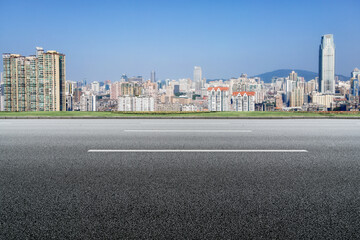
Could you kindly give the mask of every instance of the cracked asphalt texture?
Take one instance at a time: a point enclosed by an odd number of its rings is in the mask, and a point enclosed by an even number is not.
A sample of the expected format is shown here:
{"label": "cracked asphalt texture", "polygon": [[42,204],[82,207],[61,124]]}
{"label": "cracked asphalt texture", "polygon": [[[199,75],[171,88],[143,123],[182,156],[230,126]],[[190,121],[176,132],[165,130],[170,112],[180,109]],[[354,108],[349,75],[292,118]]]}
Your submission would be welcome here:
{"label": "cracked asphalt texture", "polygon": [[[66,120],[59,119],[31,120],[0,120],[0,239],[359,239],[360,233],[360,120],[313,119],[289,120],[198,120],[194,119],[176,120],[142,119],[121,120],[102,119],[84,120],[80,119]],[[89,149],[289,149],[308,150],[308,153],[87,153]],[[142,129],[191,130],[252,130],[244,133],[234,132],[127,132],[123,130],[138,130]]]}

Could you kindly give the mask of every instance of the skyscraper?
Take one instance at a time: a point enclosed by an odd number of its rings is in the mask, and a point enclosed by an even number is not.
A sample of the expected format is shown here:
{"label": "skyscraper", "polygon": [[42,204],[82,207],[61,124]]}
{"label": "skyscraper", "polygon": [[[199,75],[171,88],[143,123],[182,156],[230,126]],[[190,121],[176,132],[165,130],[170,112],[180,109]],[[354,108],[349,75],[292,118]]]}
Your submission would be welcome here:
{"label": "skyscraper", "polygon": [[333,36],[332,34],[329,34],[322,36],[319,53],[319,90],[321,93],[334,94],[335,92],[335,48]]}
{"label": "skyscraper", "polygon": [[44,49],[38,47],[36,56],[30,56],[26,57],[15,54],[3,53],[4,81],[4,111],[66,111],[65,76],[65,55],[54,51],[50,51],[44,52]]}
{"label": "skyscraper", "polygon": [[200,82],[202,78],[202,72],[201,67],[197,66],[195,66],[194,69],[194,82]]}
{"label": "skyscraper", "polygon": [[152,83],[156,82],[156,76],[155,71],[151,71],[151,82],[154,82]]}
{"label": "skyscraper", "polygon": [[202,85],[202,71],[201,67],[197,66],[195,66],[194,69],[194,77],[195,89],[196,93],[200,93],[201,92],[201,88],[205,86]]}

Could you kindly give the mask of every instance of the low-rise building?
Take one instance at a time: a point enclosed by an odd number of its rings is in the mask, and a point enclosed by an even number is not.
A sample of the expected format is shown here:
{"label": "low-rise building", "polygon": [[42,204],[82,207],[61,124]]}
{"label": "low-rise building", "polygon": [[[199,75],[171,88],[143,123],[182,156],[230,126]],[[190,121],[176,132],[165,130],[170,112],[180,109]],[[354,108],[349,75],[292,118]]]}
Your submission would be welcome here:
{"label": "low-rise building", "polygon": [[324,106],[326,108],[330,108],[332,103],[333,103],[334,95],[328,94],[327,94],[316,93],[312,95],[312,103],[315,104]]}
{"label": "low-rise building", "polygon": [[199,111],[199,107],[197,105],[193,104],[190,104],[186,105],[182,105],[181,107],[181,111],[191,112],[198,111]]}
{"label": "low-rise building", "polygon": [[141,111],[155,111],[155,101],[153,97],[136,97],[126,96],[122,96],[118,98],[118,111],[136,111],[140,112]]}

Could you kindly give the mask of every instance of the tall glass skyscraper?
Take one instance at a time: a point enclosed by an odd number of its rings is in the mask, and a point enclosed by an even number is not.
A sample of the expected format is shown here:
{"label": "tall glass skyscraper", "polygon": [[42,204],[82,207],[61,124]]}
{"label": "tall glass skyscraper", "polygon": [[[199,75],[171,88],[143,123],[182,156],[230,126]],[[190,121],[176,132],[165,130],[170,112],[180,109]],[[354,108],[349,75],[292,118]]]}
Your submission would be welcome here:
{"label": "tall glass skyscraper", "polygon": [[151,71],[151,82],[154,82],[152,83],[156,82],[156,75],[155,71]]}
{"label": "tall glass skyscraper", "polygon": [[334,94],[335,92],[335,46],[333,36],[332,34],[328,34],[323,36],[322,36],[319,54],[319,91],[322,93],[330,94]]}

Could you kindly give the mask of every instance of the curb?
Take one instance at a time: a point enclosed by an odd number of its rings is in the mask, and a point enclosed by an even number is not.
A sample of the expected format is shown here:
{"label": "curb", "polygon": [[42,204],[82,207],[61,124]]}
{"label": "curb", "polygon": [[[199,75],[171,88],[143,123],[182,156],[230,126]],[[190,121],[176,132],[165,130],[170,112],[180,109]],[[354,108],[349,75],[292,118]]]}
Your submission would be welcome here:
{"label": "curb", "polygon": [[73,116],[75,117],[67,116],[53,116],[55,117],[47,116],[0,116],[0,119],[260,119],[258,120],[264,119],[262,120],[269,119],[360,119],[360,115],[359,117],[343,116],[330,116],[308,117],[303,116],[293,117],[135,117],[131,116],[127,117],[124,116],[120,117],[116,116],[112,117],[95,117],[91,116],[87,117],[79,117]]}

